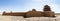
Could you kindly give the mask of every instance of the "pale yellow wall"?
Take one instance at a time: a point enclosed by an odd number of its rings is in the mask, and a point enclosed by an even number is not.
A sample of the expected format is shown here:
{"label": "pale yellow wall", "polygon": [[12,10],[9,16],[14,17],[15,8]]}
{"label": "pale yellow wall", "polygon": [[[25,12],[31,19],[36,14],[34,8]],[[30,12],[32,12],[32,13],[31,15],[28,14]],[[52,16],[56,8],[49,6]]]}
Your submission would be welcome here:
{"label": "pale yellow wall", "polygon": [[57,17],[53,18],[49,17],[36,17],[24,18],[21,16],[2,16],[0,13],[0,21],[55,21],[55,19],[58,21],[60,21],[60,14],[56,14]]}
{"label": "pale yellow wall", "polygon": [[0,16],[0,21],[22,21],[23,19],[23,17],[21,16]]}
{"label": "pale yellow wall", "polygon": [[11,21],[11,16],[0,16],[0,21]]}

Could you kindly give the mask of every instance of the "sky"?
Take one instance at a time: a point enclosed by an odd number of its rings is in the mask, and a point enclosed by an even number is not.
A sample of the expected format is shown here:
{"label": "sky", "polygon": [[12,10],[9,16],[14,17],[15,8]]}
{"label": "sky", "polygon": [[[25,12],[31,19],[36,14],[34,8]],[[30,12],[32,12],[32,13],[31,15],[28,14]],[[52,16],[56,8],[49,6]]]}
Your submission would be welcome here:
{"label": "sky", "polygon": [[5,12],[3,11],[8,12],[12,12],[10,11],[15,12],[23,12],[28,11],[34,9],[38,10],[39,11],[43,11],[43,9],[44,5],[48,5],[52,8],[50,9],[56,13],[60,13],[60,0],[0,0],[0,13]]}

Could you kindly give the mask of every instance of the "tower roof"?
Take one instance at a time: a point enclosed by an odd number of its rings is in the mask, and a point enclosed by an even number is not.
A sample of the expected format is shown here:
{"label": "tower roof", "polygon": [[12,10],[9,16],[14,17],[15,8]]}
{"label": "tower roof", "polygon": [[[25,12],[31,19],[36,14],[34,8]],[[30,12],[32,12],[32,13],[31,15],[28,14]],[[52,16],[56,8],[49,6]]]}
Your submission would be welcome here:
{"label": "tower roof", "polygon": [[50,6],[46,5],[45,5],[43,10],[46,11],[51,11]]}
{"label": "tower roof", "polygon": [[32,9],[32,11],[36,11],[36,9]]}

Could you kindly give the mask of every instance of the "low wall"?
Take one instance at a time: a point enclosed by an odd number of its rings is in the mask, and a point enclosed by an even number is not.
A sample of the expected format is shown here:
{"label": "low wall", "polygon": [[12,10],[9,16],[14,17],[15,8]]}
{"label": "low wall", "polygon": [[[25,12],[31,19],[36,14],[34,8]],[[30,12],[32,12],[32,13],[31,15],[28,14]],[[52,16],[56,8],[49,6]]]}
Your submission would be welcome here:
{"label": "low wall", "polygon": [[23,20],[23,17],[21,16],[0,16],[0,21],[19,21]]}
{"label": "low wall", "polygon": [[60,17],[54,17],[56,18],[52,17],[36,17],[24,18],[21,16],[0,16],[0,21],[60,21]]}
{"label": "low wall", "polygon": [[30,18],[25,18],[26,21],[55,21],[55,18],[47,17],[34,17]]}

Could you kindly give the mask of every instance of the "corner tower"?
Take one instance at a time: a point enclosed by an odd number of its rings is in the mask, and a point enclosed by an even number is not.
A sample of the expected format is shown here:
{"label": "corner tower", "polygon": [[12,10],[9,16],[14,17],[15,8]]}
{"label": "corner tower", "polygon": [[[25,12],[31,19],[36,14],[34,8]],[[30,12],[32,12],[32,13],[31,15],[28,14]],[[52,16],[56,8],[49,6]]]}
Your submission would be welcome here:
{"label": "corner tower", "polygon": [[44,11],[51,11],[51,10],[50,6],[46,5],[44,7]]}
{"label": "corner tower", "polygon": [[44,12],[44,17],[55,17],[55,13],[51,10],[50,6],[46,5],[45,5],[43,10]]}

